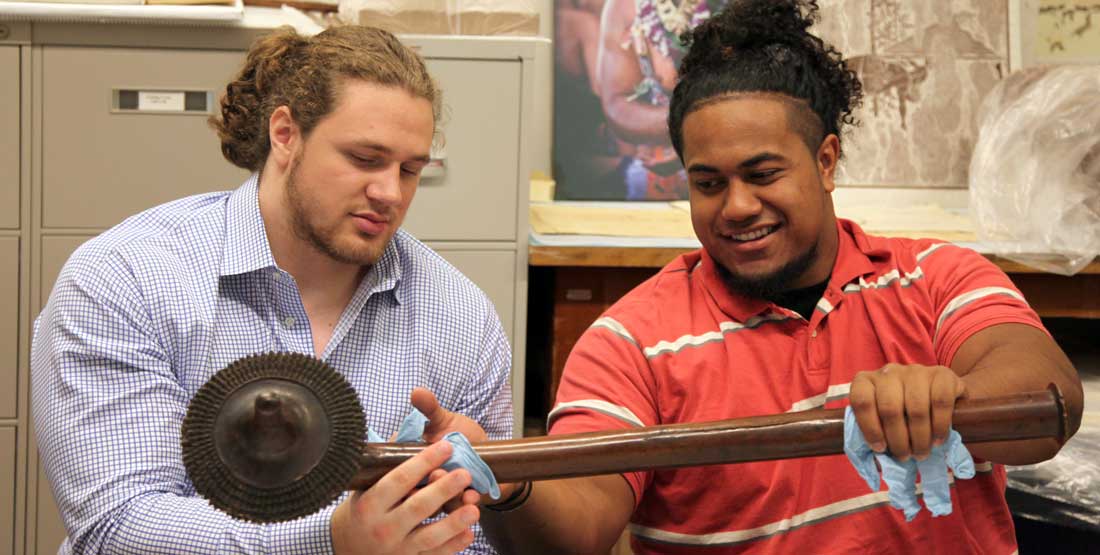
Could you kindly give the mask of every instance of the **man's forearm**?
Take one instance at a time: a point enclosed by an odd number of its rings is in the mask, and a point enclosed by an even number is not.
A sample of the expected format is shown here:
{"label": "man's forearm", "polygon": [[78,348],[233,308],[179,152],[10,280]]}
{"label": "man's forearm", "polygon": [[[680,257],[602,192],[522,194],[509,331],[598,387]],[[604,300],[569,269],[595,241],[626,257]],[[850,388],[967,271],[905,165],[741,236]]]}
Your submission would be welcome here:
{"label": "man's forearm", "polygon": [[522,506],[510,512],[498,512],[487,509],[482,511],[480,524],[491,542],[502,555],[595,553],[609,550],[620,536],[633,509],[633,495],[625,479],[618,475],[534,482],[530,496]]}
{"label": "man's forearm", "polygon": [[[1083,392],[1075,369],[1060,348],[1039,329],[1020,324],[1003,324],[981,331],[961,347],[953,365],[964,370],[962,377],[967,387],[967,397],[982,398],[1043,389],[1052,383],[1058,386],[1064,398],[1068,424],[1066,438],[1073,436],[1080,424],[1083,402]],[[1053,439],[987,443],[968,446],[974,455],[995,462],[1007,464],[1031,464],[1053,457],[1062,446]]]}

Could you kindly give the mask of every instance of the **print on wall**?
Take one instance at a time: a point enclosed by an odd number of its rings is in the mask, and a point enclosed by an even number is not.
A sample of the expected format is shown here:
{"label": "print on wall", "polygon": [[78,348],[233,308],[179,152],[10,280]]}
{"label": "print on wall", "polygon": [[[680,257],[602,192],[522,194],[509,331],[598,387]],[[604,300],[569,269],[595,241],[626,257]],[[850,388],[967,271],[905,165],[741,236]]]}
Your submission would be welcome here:
{"label": "print on wall", "polygon": [[[984,96],[1008,70],[1008,20],[1006,0],[820,0],[821,19],[814,31],[843,52],[864,83],[865,101],[856,114],[862,124],[843,137],[844,155],[837,181],[843,185],[906,187],[966,187],[970,153],[977,134],[977,111]],[[564,0],[556,3],[554,170],[558,199],[651,200],[687,198],[686,178],[666,135],[667,99],[675,83],[675,69],[682,55],[676,35],[685,26],[698,24],[725,3],[717,0]]]}

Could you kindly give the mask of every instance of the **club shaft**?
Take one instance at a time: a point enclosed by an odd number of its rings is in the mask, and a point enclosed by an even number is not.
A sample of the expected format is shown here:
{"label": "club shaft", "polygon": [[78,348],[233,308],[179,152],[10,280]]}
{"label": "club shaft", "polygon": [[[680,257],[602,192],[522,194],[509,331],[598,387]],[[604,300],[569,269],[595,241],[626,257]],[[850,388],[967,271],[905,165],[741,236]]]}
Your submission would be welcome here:
{"label": "club shaft", "polygon": [[[499,483],[534,481],[681,467],[843,454],[844,408],[811,410],[770,416],[749,417],[712,422],[663,425],[611,431],[518,439],[474,444],[474,449],[492,470]],[[1063,441],[1067,427],[1061,394],[1052,385],[1048,390],[987,399],[961,400],[956,404],[952,424],[967,444],[1051,437]],[[361,467],[348,488],[365,490],[391,470],[423,450],[423,444],[368,444],[361,459]]]}

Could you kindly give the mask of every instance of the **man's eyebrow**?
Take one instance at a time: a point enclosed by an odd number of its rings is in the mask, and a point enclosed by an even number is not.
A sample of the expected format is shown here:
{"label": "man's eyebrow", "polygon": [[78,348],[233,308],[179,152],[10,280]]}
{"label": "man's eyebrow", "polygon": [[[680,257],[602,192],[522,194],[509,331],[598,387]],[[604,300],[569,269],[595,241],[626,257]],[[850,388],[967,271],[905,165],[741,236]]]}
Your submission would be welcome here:
{"label": "man's eyebrow", "polygon": [[771,152],[762,152],[740,163],[738,167],[743,169],[746,168],[750,168],[765,162],[776,161],[786,161],[786,158],[780,154]]}
{"label": "man's eyebrow", "polygon": [[718,173],[719,171],[716,167],[704,164],[696,163],[690,165],[687,169],[687,173],[693,173],[697,172],[706,173]]}
{"label": "man's eyebrow", "polygon": [[[393,156],[394,152],[392,149],[382,144],[370,141],[358,141],[354,143],[356,147],[364,148],[376,151],[386,156]],[[413,157],[409,161],[427,164],[431,161],[430,154],[424,154]]]}
{"label": "man's eyebrow", "polygon": [[[743,169],[750,168],[769,161],[786,161],[785,157],[779,154],[771,152],[763,152],[741,162],[738,166],[739,169]],[[698,163],[693,163],[687,169],[687,173],[719,173],[719,169],[714,166]]]}

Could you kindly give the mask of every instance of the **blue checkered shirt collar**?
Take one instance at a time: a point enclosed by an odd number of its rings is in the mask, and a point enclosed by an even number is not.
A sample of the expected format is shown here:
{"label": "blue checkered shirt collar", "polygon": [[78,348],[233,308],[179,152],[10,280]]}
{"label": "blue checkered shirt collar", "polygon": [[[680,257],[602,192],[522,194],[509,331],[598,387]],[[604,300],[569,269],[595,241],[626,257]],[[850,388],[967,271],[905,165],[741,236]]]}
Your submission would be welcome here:
{"label": "blue checkered shirt collar", "polygon": [[[273,256],[260,210],[258,194],[259,174],[255,172],[228,198],[226,212],[226,239],[219,276],[223,277],[279,268]],[[351,303],[359,308],[371,294],[392,290],[398,303],[403,303],[403,293],[398,286],[402,276],[401,256],[396,244],[404,234],[399,231],[385,248],[381,257],[367,273]]]}

